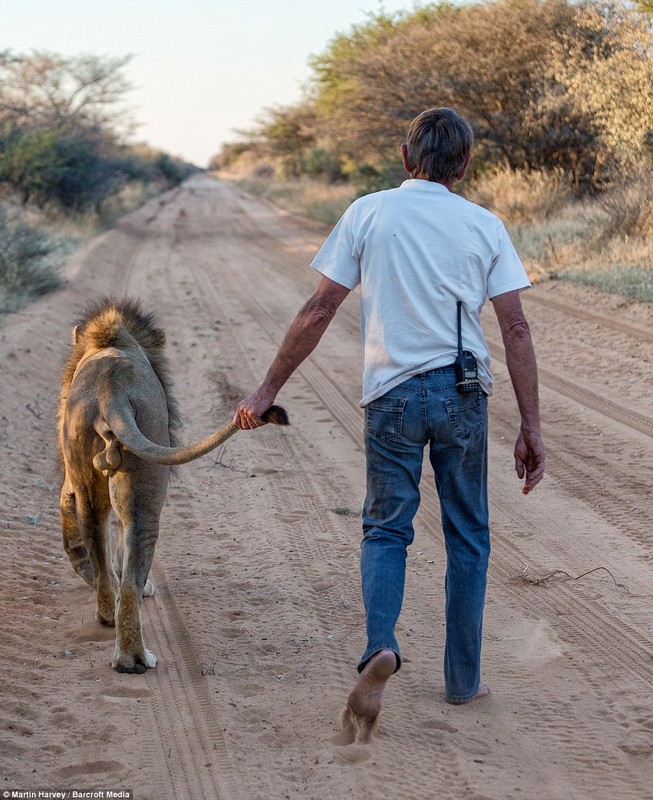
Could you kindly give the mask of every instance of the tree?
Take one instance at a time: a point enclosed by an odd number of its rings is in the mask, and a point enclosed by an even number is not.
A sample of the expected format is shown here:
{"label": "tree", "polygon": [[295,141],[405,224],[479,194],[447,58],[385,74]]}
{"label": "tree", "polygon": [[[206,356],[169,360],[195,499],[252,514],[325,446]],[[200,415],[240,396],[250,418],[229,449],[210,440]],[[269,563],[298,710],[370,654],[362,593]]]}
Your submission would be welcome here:
{"label": "tree", "polygon": [[20,124],[60,129],[87,130],[128,130],[131,126],[129,115],[123,104],[125,94],[132,88],[121,70],[131,61],[131,56],[117,57],[104,57],[88,54],[68,58],[43,51],[35,51],[30,55],[13,55],[8,52],[0,53],[0,116],[11,119]]}
{"label": "tree", "polygon": [[316,130],[326,134],[358,164],[378,165],[396,160],[396,149],[413,117],[428,106],[449,105],[471,120],[477,138],[476,165],[504,164],[514,169],[563,169],[578,190],[595,189],[628,160],[643,158],[653,136],[651,109],[652,78],[651,33],[645,18],[618,0],[572,2],[568,0],[497,0],[461,6],[444,3],[424,7],[410,16],[373,18],[367,25],[335,38],[324,54],[314,60],[313,100],[321,121]]}
{"label": "tree", "polygon": [[424,8],[413,17],[391,22],[384,18],[371,23],[381,28],[373,37],[368,28],[364,42],[358,30],[352,35],[356,43],[347,49],[339,38],[316,64],[315,103],[328,131],[364,159],[370,158],[373,150],[394,153],[412,118],[427,106],[450,105],[470,118],[483,145],[514,166],[522,166],[533,159],[527,138],[522,135],[527,111],[544,90],[542,71],[552,39],[574,28],[576,10],[565,0],[500,0],[496,2],[459,7],[444,3]]}
{"label": "tree", "polygon": [[597,168],[596,181],[610,179],[616,171],[632,169],[637,165],[650,162],[653,151],[653,40],[649,20],[619,2],[605,2],[597,5],[588,4],[583,8],[581,35],[559,43],[557,51],[553,53],[548,69],[555,91],[541,103],[544,112],[559,105],[575,108],[579,114],[591,119],[596,133],[594,145]]}
{"label": "tree", "polygon": [[313,74],[306,99],[299,106],[276,110],[273,118],[259,128],[256,147],[281,154],[293,173],[314,169],[315,158],[300,157],[315,147],[329,151],[331,164],[341,163],[341,172],[373,189],[395,184],[401,174],[397,150],[411,120],[425,108],[442,105],[455,108],[472,122],[477,140],[472,172],[477,174],[503,166],[513,170],[562,172],[577,192],[595,192],[635,165],[649,162],[653,151],[653,36],[648,15],[641,13],[648,2],[635,5],[624,0],[487,0],[462,6],[444,2],[395,15],[379,14],[331,40],[324,53],[312,59]]}
{"label": "tree", "polygon": [[44,128],[28,129],[15,129],[5,140],[0,155],[0,180],[8,183],[20,192],[24,204],[31,200],[41,207],[49,201],[55,201],[64,208],[82,210],[90,206],[97,207],[104,197],[115,191],[124,183],[126,176],[117,160],[103,155],[97,141],[79,135]]}
{"label": "tree", "polygon": [[[320,136],[330,138],[345,159],[353,157],[356,162],[368,157],[376,161],[379,154],[396,131],[396,124],[390,124],[391,133],[376,126],[368,135],[365,129],[368,113],[373,114],[365,79],[365,74],[368,62],[376,58],[408,18],[406,14],[390,15],[382,12],[370,15],[365,23],[354,26],[349,34],[339,33],[332,39],[324,53],[313,57],[310,62],[313,72],[309,87],[309,96],[318,117],[318,128]],[[384,96],[393,112],[399,99],[389,84],[384,83]],[[381,141],[373,139],[380,132],[382,136]]]}
{"label": "tree", "polygon": [[302,174],[302,162],[307,152],[316,145],[314,133],[315,113],[311,105],[307,103],[293,106],[269,108],[265,111],[256,128],[250,131],[239,132],[248,139],[250,148],[254,148],[259,154],[279,160],[283,178],[295,178]]}
{"label": "tree", "polygon": [[128,113],[124,105],[124,96],[130,87],[122,72],[131,57],[109,58],[86,54],[70,58],[38,51],[28,56],[2,52],[0,56],[0,181],[10,185],[20,193],[23,203],[31,201],[41,206],[52,201],[67,209],[80,210],[92,207],[98,209],[104,199],[121,188],[127,180],[138,180],[166,185],[177,184],[191,172],[191,166],[158,151],[139,152],[138,148],[127,148],[120,143],[130,126]]}

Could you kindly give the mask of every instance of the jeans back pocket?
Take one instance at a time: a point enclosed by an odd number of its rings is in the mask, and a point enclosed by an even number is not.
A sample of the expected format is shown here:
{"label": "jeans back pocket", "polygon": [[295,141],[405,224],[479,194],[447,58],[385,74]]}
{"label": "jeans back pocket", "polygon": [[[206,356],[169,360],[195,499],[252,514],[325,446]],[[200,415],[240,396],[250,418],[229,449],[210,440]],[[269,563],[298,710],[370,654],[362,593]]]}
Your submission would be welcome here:
{"label": "jeans back pocket", "polygon": [[445,400],[445,405],[452,434],[459,439],[469,439],[483,429],[486,417],[485,413],[486,401],[485,395],[481,392],[475,393]]}
{"label": "jeans back pocket", "polygon": [[406,398],[383,397],[373,401],[365,407],[365,419],[366,429],[369,434],[383,440],[388,441],[399,438],[402,434],[403,416],[406,403]]}

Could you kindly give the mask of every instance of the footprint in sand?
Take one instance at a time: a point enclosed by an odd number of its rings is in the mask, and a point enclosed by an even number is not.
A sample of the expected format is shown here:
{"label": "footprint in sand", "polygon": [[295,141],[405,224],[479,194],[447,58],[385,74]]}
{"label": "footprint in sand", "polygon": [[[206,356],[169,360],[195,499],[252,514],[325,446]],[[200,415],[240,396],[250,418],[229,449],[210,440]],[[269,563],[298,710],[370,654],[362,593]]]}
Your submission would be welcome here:
{"label": "footprint in sand", "polygon": [[437,730],[449,733],[457,733],[458,729],[452,725],[442,721],[432,720],[427,720],[419,724],[423,729],[432,730]]}
{"label": "footprint in sand", "polygon": [[[371,755],[369,749],[362,745],[351,744],[345,747],[341,747],[334,755],[334,762],[343,766],[360,764],[370,759]],[[340,745],[340,743],[334,740],[333,743]]]}
{"label": "footprint in sand", "polygon": [[647,757],[653,754],[653,716],[648,716],[644,715],[635,719],[636,725],[630,728],[618,746],[622,751],[634,756]]}
{"label": "footprint in sand", "polygon": [[121,762],[115,761],[95,761],[66,766],[56,771],[56,774],[63,778],[69,779],[87,775],[96,775],[104,773],[108,776],[120,775],[124,772],[125,768]]}
{"label": "footprint in sand", "polygon": [[124,684],[117,688],[105,690],[102,694],[105,699],[111,701],[115,700],[149,698],[152,694],[152,690],[145,688],[138,688],[124,687]]}
{"label": "footprint in sand", "polygon": [[308,512],[303,510],[296,510],[284,515],[280,518],[282,522],[290,524],[301,521],[307,516]]}

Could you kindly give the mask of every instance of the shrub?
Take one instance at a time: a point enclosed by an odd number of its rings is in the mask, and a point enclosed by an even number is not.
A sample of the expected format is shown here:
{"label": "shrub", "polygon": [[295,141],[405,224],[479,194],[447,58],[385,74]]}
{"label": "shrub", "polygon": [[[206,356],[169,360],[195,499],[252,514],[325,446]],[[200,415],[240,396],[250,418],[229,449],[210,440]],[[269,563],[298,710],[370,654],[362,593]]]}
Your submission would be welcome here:
{"label": "shrub", "polygon": [[24,204],[31,200],[41,207],[52,200],[65,208],[78,211],[99,204],[101,200],[124,183],[125,177],[118,164],[102,155],[99,143],[91,139],[45,128],[15,129],[4,138],[0,152],[0,181],[5,182],[20,192]]}
{"label": "shrub", "polygon": [[302,160],[302,173],[312,177],[321,177],[332,183],[342,180],[343,176],[340,161],[336,155],[328,149],[321,147],[315,147],[308,149]]}
{"label": "shrub", "polygon": [[546,219],[558,212],[570,200],[571,190],[562,170],[554,170],[549,172],[516,170],[506,167],[497,169],[494,173],[473,182],[462,185],[461,190],[465,197],[493,211],[507,223],[519,223]]}
{"label": "shrub", "polygon": [[600,200],[600,205],[605,214],[605,219],[599,234],[601,239],[638,237],[647,238],[653,237],[653,174],[643,171],[627,177],[617,186],[607,190]]}
{"label": "shrub", "polygon": [[23,305],[31,298],[45,293],[61,285],[62,281],[59,274],[61,243],[51,235],[44,231],[12,218],[6,206],[0,204],[0,311],[5,313],[16,310]]}

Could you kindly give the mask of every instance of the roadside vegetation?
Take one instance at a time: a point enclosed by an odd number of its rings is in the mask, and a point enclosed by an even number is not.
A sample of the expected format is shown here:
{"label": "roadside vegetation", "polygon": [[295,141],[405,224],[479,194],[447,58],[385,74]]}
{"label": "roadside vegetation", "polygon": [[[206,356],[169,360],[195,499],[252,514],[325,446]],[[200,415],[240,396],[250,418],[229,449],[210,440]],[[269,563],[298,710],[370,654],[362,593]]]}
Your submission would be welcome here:
{"label": "roadside vegetation", "polygon": [[0,50],[0,314],[17,310],[33,297],[56,288],[61,283],[60,268],[67,255],[81,242],[112,224],[121,215],[183,180],[196,168],[146,146],[125,144],[134,127],[124,101],[130,87],[122,72],[130,58],[109,58],[85,55],[68,58],[43,51],[22,55]]}
{"label": "roadside vegetation", "polygon": [[324,52],[311,57],[312,76],[299,103],[265,110],[253,130],[239,132],[239,140],[225,145],[210,165],[222,177],[240,181],[242,186],[292,210],[332,224],[351,200],[363,193],[398,185],[405,178],[397,152],[410,120],[427,106],[447,105],[467,116],[476,131],[475,155],[468,178],[456,190],[495,211],[505,220],[530,272],[539,277],[578,281],[653,303],[653,3],[621,0],[492,0],[456,5],[450,2],[434,3],[396,14],[379,13],[331,40]]}

